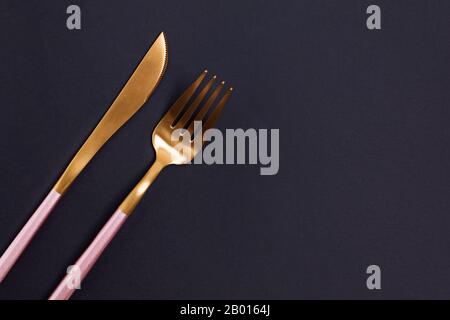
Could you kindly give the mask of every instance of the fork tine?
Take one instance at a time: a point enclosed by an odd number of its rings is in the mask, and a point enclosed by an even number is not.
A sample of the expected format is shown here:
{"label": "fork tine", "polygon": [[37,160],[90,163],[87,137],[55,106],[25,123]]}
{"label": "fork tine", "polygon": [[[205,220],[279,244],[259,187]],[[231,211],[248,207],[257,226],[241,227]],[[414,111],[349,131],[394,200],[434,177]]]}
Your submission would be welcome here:
{"label": "fork tine", "polygon": [[209,129],[214,126],[218,119],[223,108],[230,97],[233,91],[233,87],[230,87],[221,99],[211,114],[208,118],[202,129],[205,131]]}
{"label": "fork tine", "polygon": [[213,92],[204,105],[192,121],[189,126],[188,131],[192,137],[192,135],[194,130],[194,121],[202,121],[206,115],[211,106],[217,98],[223,88],[225,84],[225,81],[222,81]]}
{"label": "fork tine", "polygon": [[213,76],[197,96],[189,107],[175,125],[174,123],[173,125],[174,127],[179,128],[183,128],[188,122],[194,113],[197,109],[199,105],[205,97],[206,96],[217,77]]}
{"label": "fork tine", "polygon": [[205,77],[208,72],[207,70],[204,70],[200,75],[185,91],[176,101],[171,107],[164,117],[164,120],[170,121],[170,125],[173,125],[173,121],[174,122],[178,115],[185,106]]}

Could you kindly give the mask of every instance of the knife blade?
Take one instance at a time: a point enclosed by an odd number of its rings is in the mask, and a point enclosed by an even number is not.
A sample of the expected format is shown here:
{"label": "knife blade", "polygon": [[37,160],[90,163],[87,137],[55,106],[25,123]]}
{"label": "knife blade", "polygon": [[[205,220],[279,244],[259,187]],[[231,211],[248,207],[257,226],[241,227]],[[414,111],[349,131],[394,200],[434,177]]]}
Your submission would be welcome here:
{"label": "knife blade", "polygon": [[122,126],[138,111],[147,100],[159,82],[165,70],[167,62],[167,47],[164,33],[161,33],[146,54],[132,75],[108,110],[96,127],[72,160],[54,187],[54,190],[60,194],[64,194],[71,184],[87,164],[99,150],[118,129]]}

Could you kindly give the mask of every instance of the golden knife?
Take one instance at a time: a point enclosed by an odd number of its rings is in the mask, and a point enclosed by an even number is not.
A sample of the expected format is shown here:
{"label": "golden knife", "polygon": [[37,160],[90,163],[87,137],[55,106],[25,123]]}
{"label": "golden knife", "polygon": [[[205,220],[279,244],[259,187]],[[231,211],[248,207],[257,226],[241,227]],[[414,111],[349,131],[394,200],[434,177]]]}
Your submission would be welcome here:
{"label": "golden knife", "polygon": [[89,162],[114,133],[121,127],[142,107],[159,83],[164,73],[167,63],[167,45],[164,33],[161,33],[152,45],[106,113],[71,161],[53,188],[0,258],[0,284],[15,263],[46,219],[58,201]]}

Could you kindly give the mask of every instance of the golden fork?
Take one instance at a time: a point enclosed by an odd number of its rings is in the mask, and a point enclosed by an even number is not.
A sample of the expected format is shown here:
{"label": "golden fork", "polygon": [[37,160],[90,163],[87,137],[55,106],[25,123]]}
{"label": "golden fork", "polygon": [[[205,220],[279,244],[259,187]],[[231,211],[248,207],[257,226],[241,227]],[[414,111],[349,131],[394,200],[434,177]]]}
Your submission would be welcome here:
{"label": "golden fork", "polygon": [[[179,165],[188,163],[192,160],[203,145],[203,138],[200,144],[194,143],[194,136],[198,134],[198,129],[194,125],[194,121],[202,121],[202,131],[210,128],[215,124],[233,89],[229,88],[213,109],[212,106],[217,99],[225,84],[223,80],[212,92],[204,104],[200,106],[216,80],[216,76],[212,77],[193,100],[187,108],[189,102],[207,74],[207,69],[188,88],[178,99],[163,117],[153,131],[152,143],[156,153],[156,158],[153,164],[144,176],[128,195],[113,215],[98,234],[94,240],[77,261],[50,297],[50,300],[68,300],[75,290],[77,282],[83,280],[94,264],[141,199],[144,194],[162,170],[169,165]],[[188,143],[180,143],[179,138],[188,134]]]}

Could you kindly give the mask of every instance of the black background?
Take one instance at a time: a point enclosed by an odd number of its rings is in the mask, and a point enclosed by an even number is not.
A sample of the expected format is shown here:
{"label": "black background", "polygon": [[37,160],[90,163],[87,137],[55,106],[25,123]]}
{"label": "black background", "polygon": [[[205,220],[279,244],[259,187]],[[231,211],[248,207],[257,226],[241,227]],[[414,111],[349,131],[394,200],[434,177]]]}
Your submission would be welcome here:
{"label": "black background", "polygon": [[[66,267],[75,261],[155,157],[150,142],[151,133],[160,116],[205,66],[237,89],[220,121],[219,128],[280,128],[280,170],[277,176],[260,176],[258,166],[247,165],[171,167],[161,175],[84,282],[73,299],[275,299],[338,298],[450,298],[450,147],[449,112],[450,5],[448,1],[161,1],[0,1],[0,168],[0,250],[4,250],[52,186],[67,163],[97,123],[159,32],[166,31],[169,44],[169,62],[166,74],[149,102],[113,137],[78,178],[0,287],[0,299],[46,299],[65,273]],[[66,27],[66,7],[72,3],[82,7],[82,31],[69,31]],[[366,30],[366,6],[376,3],[382,9],[382,31]],[[369,291],[366,287],[366,268],[373,263],[382,268],[382,291]]]}

